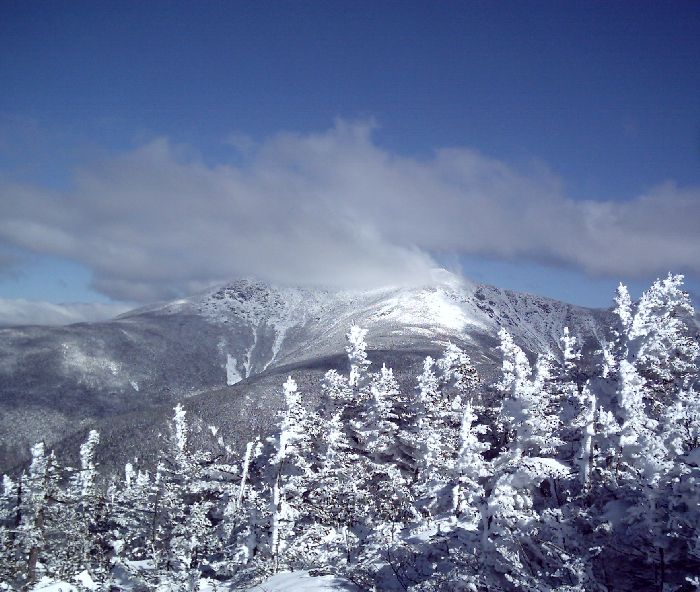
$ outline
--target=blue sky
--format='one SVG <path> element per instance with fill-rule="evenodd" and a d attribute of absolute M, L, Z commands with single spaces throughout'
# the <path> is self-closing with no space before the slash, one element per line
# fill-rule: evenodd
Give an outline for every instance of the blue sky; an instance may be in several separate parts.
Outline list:
<path fill-rule="evenodd" d="M 189 2 L 7 2 L 0 6 L 0 201 L 7 216 L 0 226 L 0 298 L 135 302 L 182 293 L 234 273 L 251 274 L 257 266 L 270 279 L 290 281 L 274 264 L 275 254 L 297 249 L 297 260 L 320 250 L 334 254 L 320 265 L 293 267 L 301 281 L 332 282 L 334 275 L 356 278 L 352 254 L 361 251 L 355 266 L 371 267 L 374 253 L 382 251 L 373 282 L 384 268 L 414 270 L 433 262 L 460 267 L 474 279 L 596 306 L 606 305 L 617 280 L 641 286 L 668 270 L 685 272 L 692 291 L 698 287 L 700 198 L 700 5 L 696 2 Z M 317 211 L 319 203 L 305 196 L 322 194 L 324 218 L 316 222 L 336 224 L 320 241 L 305 243 L 317 226 L 285 228 L 289 203 Z M 224 231 L 220 217 L 229 217 L 232 234 L 246 234 L 236 225 L 240 219 L 270 221 L 260 233 L 261 256 L 238 244 L 209 238 Z M 617 223 L 605 233 L 589 234 L 590 223 L 613 216 Z M 396 188 L 419 186 L 425 177 L 426 195 L 395 196 Z M 161 235 L 146 244 L 134 235 L 145 224 Z M 556 242 L 540 239 L 548 224 L 561 229 Z M 169 226 L 157 215 L 176 199 Z M 344 174 L 331 177 L 317 168 L 319 162 Z M 361 233 L 337 220 L 360 220 Z M 229 258 L 234 262 L 207 266 L 211 257 Z M 378 196 L 367 204 L 353 190 Z M 138 201 L 126 196 L 149 186 Z M 448 211 L 450 216 L 430 218 L 434 210 Z M 517 217 L 534 219 L 515 229 Z M 194 178 L 209 188 L 199 195 Z M 169 173 L 179 178 L 179 185 L 168 185 Z M 190 226 L 175 215 L 197 219 Z M 168 240 L 174 227 L 181 242 Z M 430 210 L 433 188 L 440 196 Z"/>

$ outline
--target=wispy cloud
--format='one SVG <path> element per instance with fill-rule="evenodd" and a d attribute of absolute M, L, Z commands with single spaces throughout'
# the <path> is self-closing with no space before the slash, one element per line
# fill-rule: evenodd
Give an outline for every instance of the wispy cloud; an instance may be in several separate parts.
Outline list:
<path fill-rule="evenodd" d="M 81 262 L 94 271 L 94 287 L 112 298 L 145 301 L 162 298 L 241 275 L 253 275 L 277 281 L 345 285 L 369 285 L 425 280 L 438 255 L 460 253 L 565 264 L 593 274 L 631 277 L 676 270 L 700 275 L 700 187 L 682 188 L 669 182 L 633 199 L 619 202 L 575 201 L 566 196 L 560 179 L 539 165 L 525 171 L 466 148 L 438 150 L 428 159 L 409 158 L 387 151 L 374 143 L 371 124 L 339 122 L 331 130 L 316 134 L 281 134 L 258 143 L 245 141 L 245 164 L 207 166 L 189 150 L 161 138 L 78 171 L 71 191 L 57 192 L 25 185 L 0 184 L 3 215 L 0 224 L 0 242 L 18 249 L 67 257 Z"/>
<path fill-rule="evenodd" d="M 110 319 L 127 311 L 130 307 L 124 304 L 98 303 L 70 303 L 60 304 L 20 299 L 0 299 L 0 326 L 27 325 L 64 325 L 73 323 L 99 321 Z"/>

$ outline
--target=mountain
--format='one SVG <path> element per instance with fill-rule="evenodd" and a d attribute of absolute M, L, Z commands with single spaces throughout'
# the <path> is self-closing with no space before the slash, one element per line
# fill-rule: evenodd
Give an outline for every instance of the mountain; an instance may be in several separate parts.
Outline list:
<path fill-rule="evenodd" d="M 217 425 L 236 447 L 253 435 L 272 431 L 281 405 L 281 384 L 289 373 L 311 397 L 326 370 L 345 367 L 345 334 L 352 323 L 368 329 L 369 356 L 374 365 L 391 364 L 403 385 L 413 385 L 424 355 L 438 355 L 448 341 L 454 341 L 468 352 L 487 384 L 501 362 L 496 348 L 498 328 L 505 327 L 526 352 L 559 351 L 558 341 L 565 325 L 590 348 L 595 348 L 604 335 L 608 312 L 583 308 L 540 297 L 474 284 L 440 269 L 430 284 L 418 287 L 389 287 L 367 291 L 346 291 L 275 286 L 249 279 L 235 281 L 192 297 L 138 309 L 107 322 L 75 324 L 63 327 L 26 326 L 0 329 L 0 472 L 24 462 L 30 445 L 42 439 L 49 446 L 73 451 L 88 429 L 97 428 L 103 435 L 100 453 L 103 464 L 118 465 L 136 456 L 147 462 L 158 445 L 158 435 L 176 403 L 183 400 L 196 426 Z"/>

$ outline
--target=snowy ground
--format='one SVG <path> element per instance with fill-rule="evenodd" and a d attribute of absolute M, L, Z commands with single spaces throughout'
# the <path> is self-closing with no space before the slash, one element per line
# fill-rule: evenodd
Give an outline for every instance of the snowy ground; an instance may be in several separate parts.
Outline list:
<path fill-rule="evenodd" d="M 350 591 L 357 589 L 345 580 L 332 576 L 311 576 L 305 571 L 298 571 L 296 572 L 283 572 L 273 576 L 263 583 L 255 587 L 248 590 L 248 592 L 315 592 Z"/>
<path fill-rule="evenodd" d="M 32 590 L 32 592 L 79 592 L 79 588 L 75 585 L 62 581 L 58 581 L 44 577 L 36 584 Z M 83 589 L 93 590 L 97 587 L 91 577 L 87 572 L 83 572 L 77 576 L 76 579 L 83 587 Z"/>
<path fill-rule="evenodd" d="M 295 572 L 283 572 L 275 575 L 259 585 L 249 589 L 245 592 L 334 592 L 345 591 L 350 592 L 357 589 L 348 582 L 334 576 L 311 576 L 305 570 Z M 53 580 L 46 578 L 37 583 L 31 592 L 78 592 L 78 588 L 74 585 L 66 582 Z M 240 589 L 223 585 L 218 581 L 215 586 L 213 581 L 204 579 L 200 583 L 200 592 L 233 592 Z M 95 585 L 85 571 L 79 578 L 84 587 L 90 590 L 95 589 Z"/>

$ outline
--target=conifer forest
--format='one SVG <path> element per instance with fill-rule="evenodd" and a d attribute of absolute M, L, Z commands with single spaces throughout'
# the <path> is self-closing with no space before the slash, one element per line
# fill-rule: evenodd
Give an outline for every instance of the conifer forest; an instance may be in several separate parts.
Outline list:
<path fill-rule="evenodd" d="M 79 465 L 67 466 L 41 442 L 31 448 L 31 462 L 21 472 L 3 477 L 0 512 L 0 590 L 33 590 L 42 582 L 66 582 L 78 590 L 248 590 L 279 573 L 305 571 L 311 578 L 332 575 L 349 590 L 586 592 L 647 590 L 663 592 L 700 590 L 700 397 L 698 393 L 698 342 L 691 325 L 695 315 L 680 276 L 671 275 L 654 283 L 636 303 L 622 284 L 615 297 L 614 322 L 595 351 L 582 352 L 579 341 L 567 328 L 560 337 L 560 350 L 528 357 L 505 328 L 499 333 L 500 376 L 487 384 L 460 346 L 448 344 L 439 358 L 426 357 L 412 388 L 400 387 L 391 368 L 374 364 L 363 327 L 348 327 L 346 372 L 328 371 L 318 389 L 317 404 L 308 405 L 308 394 L 291 378 L 278 386 L 286 404 L 275 433 L 249 441 L 243 449 L 233 449 L 215 425 L 207 426 L 216 446 L 197 447 L 185 408 L 177 404 L 163 434 L 157 466 L 126 465 L 118 474 L 102 471 L 94 456 L 101 434 L 92 430 L 79 449 Z"/>

